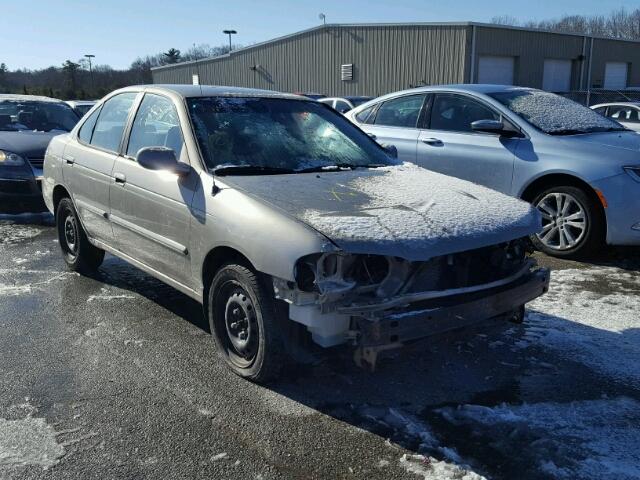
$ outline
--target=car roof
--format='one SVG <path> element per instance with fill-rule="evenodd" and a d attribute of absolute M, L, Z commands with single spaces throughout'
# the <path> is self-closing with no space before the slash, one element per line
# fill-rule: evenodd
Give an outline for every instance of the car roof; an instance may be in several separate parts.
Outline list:
<path fill-rule="evenodd" d="M 44 96 L 31 95 L 15 94 L 0 94 L 0 101 L 34 101 L 56 103 L 65 103 L 61 100 Z"/>
<path fill-rule="evenodd" d="M 223 96 L 246 96 L 266 98 L 277 98 L 294 99 L 309 100 L 308 98 L 298 95 L 267 90 L 248 88 L 224 86 L 200 85 L 178 84 L 154 84 L 150 85 L 143 85 L 127 87 L 120 91 L 143 90 L 156 90 L 171 92 L 185 98 L 200 97 Z"/>
<path fill-rule="evenodd" d="M 607 106 L 612 106 L 616 105 L 623 106 L 633 106 L 637 107 L 640 106 L 640 101 L 622 101 L 620 102 L 609 102 L 592 105 L 591 108 L 595 108 Z"/>

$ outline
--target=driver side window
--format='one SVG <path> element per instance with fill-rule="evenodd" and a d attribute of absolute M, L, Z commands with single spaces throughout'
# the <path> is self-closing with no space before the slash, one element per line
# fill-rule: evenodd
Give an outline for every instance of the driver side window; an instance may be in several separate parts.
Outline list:
<path fill-rule="evenodd" d="M 132 126 L 127 152 L 128 157 L 136 158 L 140 149 L 147 147 L 166 147 L 173 150 L 178 161 L 183 147 L 183 138 L 176 109 L 172 101 L 165 97 L 159 95 L 146 93 L 141 103 Z"/>
<path fill-rule="evenodd" d="M 464 96 L 451 94 L 437 94 L 431 109 L 431 116 L 430 129 L 435 130 L 458 132 L 471 133 L 472 131 L 471 125 L 474 121 L 481 120 L 500 120 L 500 116 L 486 106 L 479 102 Z"/>

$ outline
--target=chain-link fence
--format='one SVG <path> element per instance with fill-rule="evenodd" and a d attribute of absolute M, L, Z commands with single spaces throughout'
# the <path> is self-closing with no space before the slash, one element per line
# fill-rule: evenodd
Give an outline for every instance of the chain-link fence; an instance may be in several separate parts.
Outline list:
<path fill-rule="evenodd" d="M 573 91 L 559 94 L 586 106 L 590 106 L 603 103 L 622 102 L 640 102 L 640 89 L 636 90 L 625 90 L 623 91 L 613 90 L 594 89 L 587 91 Z"/>

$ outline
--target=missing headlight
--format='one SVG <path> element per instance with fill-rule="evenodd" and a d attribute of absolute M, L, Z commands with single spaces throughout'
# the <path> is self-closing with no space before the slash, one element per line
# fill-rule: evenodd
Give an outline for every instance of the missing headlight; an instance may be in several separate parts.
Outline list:
<path fill-rule="evenodd" d="M 313 292 L 316 288 L 316 275 L 314 270 L 312 266 L 305 262 L 301 261 L 296 264 L 295 271 L 296 286 L 302 291 L 307 292 Z"/>

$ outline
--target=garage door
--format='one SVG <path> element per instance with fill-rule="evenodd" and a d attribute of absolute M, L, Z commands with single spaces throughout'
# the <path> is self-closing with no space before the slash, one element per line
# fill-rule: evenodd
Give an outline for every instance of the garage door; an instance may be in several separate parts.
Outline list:
<path fill-rule="evenodd" d="M 514 57 L 488 56 L 480 56 L 478 64 L 478 78 L 477 82 L 481 84 L 494 84 L 513 85 L 514 81 Z"/>
<path fill-rule="evenodd" d="M 571 60 L 545 59 L 544 63 L 543 80 L 543 89 L 552 92 L 565 92 L 570 90 L 571 80 L 571 69 L 572 65 Z"/>
<path fill-rule="evenodd" d="M 627 63 L 619 62 L 607 62 L 605 68 L 604 88 L 615 90 L 623 89 L 627 87 L 627 70 L 628 66 Z"/>

